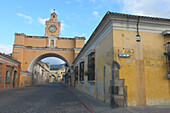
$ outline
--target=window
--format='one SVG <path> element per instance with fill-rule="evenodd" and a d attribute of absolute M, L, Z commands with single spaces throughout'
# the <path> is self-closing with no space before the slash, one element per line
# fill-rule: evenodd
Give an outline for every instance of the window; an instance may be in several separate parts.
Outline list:
<path fill-rule="evenodd" d="M 2 75 L 0 73 L 0 84 L 2 80 Z"/>
<path fill-rule="evenodd" d="M 77 65 L 74 71 L 75 75 L 75 81 L 78 81 L 78 66 Z"/>
<path fill-rule="evenodd" d="M 95 53 L 94 52 L 90 54 L 89 53 L 88 60 L 88 74 L 89 72 L 88 78 L 89 82 L 91 80 L 95 80 Z"/>
<path fill-rule="evenodd" d="M 55 15 L 53 15 L 53 18 L 55 18 Z"/>
<path fill-rule="evenodd" d="M 3 64 L 0 63 L 0 84 L 2 80 L 2 72 L 3 68 L 2 70 Z"/>
<path fill-rule="evenodd" d="M 10 73 L 11 75 L 10 71 L 6 71 L 5 83 L 8 84 L 10 83 L 11 79 Z"/>
<path fill-rule="evenodd" d="M 170 53 L 169 55 L 170 51 L 170 42 L 168 42 L 167 45 L 168 57 L 169 63 L 169 67 L 170 65 Z"/>
<path fill-rule="evenodd" d="M 80 74 L 79 77 L 80 75 L 79 79 L 80 81 L 84 81 L 84 62 L 81 62 L 80 65 Z"/>
<path fill-rule="evenodd" d="M 170 51 L 170 42 L 167 43 L 167 49 L 169 53 Z"/>
<path fill-rule="evenodd" d="M 54 40 L 51 40 L 50 45 L 50 46 L 54 46 Z"/>

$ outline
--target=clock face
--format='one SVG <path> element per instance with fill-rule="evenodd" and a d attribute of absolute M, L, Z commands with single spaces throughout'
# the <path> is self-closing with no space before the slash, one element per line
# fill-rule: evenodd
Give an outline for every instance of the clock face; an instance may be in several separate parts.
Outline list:
<path fill-rule="evenodd" d="M 54 25 L 51 25 L 49 28 L 50 33 L 51 32 L 55 32 L 57 29 L 58 28 Z"/>

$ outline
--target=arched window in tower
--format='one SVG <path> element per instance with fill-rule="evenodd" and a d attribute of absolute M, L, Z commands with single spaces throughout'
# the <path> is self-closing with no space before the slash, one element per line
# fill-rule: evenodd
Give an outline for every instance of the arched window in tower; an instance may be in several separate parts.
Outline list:
<path fill-rule="evenodd" d="M 53 15 L 53 18 L 55 18 L 55 15 Z"/>
<path fill-rule="evenodd" d="M 50 46 L 54 46 L 54 40 L 51 40 L 50 45 Z"/>

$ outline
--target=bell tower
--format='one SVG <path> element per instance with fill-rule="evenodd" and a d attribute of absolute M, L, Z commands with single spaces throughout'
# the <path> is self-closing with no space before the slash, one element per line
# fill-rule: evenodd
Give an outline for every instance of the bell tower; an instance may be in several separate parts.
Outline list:
<path fill-rule="evenodd" d="M 46 22 L 46 35 L 47 37 L 52 35 L 58 37 L 60 37 L 61 25 L 60 21 L 58 21 L 57 17 L 57 13 L 56 15 L 55 11 L 51 14 L 51 18 L 47 21 Z"/>

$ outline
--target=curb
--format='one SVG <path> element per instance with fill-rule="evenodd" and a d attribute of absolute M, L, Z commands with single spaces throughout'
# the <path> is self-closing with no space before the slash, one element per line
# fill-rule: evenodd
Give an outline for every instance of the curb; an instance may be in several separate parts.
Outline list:
<path fill-rule="evenodd" d="M 82 105 L 86 108 L 92 113 L 94 113 L 82 100 L 76 95 L 66 86 L 67 90 L 79 100 Z"/>

